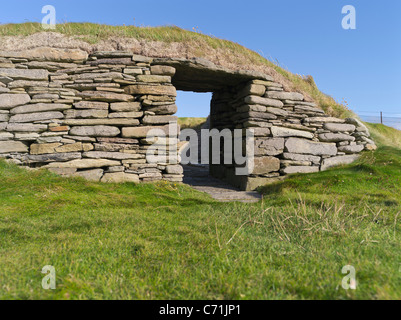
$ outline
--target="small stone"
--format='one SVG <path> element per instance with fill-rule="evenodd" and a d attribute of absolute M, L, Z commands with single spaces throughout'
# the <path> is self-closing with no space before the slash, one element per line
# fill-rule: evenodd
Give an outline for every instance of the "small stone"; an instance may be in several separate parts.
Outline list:
<path fill-rule="evenodd" d="M 244 100 L 245 103 L 248 104 L 256 104 L 266 106 L 274 107 L 278 108 L 282 108 L 284 105 L 281 101 L 273 99 L 260 97 L 258 96 L 247 96 Z"/>
<path fill-rule="evenodd" d="M 138 102 L 124 102 L 120 103 L 112 103 L 110 106 L 110 107 L 112 111 L 121 112 L 137 112 L 141 110 L 141 104 Z"/>
<path fill-rule="evenodd" d="M 169 174 L 183 174 L 184 170 L 183 172 L 183 167 L 180 165 L 170 165 L 166 167 L 166 172 Z"/>
<path fill-rule="evenodd" d="M 337 154 L 337 146 L 333 143 L 325 143 L 315 142 L 307 140 L 296 138 L 289 138 L 285 144 L 285 151 L 289 153 L 307 154 L 316 155 L 324 155 L 333 156 Z"/>
<path fill-rule="evenodd" d="M 294 92 L 284 92 L 272 91 L 268 91 L 265 95 L 266 98 L 276 99 L 283 100 L 287 100 L 300 101 L 304 100 L 304 96 L 302 94 Z"/>
<path fill-rule="evenodd" d="M 0 109 L 10 109 L 17 106 L 26 104 L 27 103 L 31 100 L 30 96 L 27 94 L 0 94 Z"/>
<path fill-rule="evenodd" d="M 100 126 L 81 126 L 73 127 L 70 131 L 70 135 L 96 137 L 112 137 L 116 136 L 120 134 L 120 130 L 116 127 L 107 126 L 103 126 L 99 125 Z"/>
<path fill-rule="evenodd" d="M 66 115 L 66 119 L 77 118 L 95 118 L 93 119 L 100 118 L 107 118 L 109 114 L 108 115 L 108 110 L 88 109 L 87 111 L 86 109 L 78 110 L 72 109 L 74 110 L 69 110 L 64 114 Z"/>
<path fill-rule="evenodd" d="M 75 168 L 79 169 L 94 168 L 108 167 L 113 166 L 117 166 L 121 165 L 120 161 L 116 161 L 103 159 L 76 159 L 78 160 L 74 160 L 66 162 L 57 162 L 51 163 L 45 167 L 48 168 Z"/>
<path fill-rule="evenodd" d="M 137 84 L 139 85 L 131 85 L 126 87 L 125 89 L 125 93 L 129 94 L 140 95 L 161 95 L 174 96 L 174 97 L 177 95 L 175 86 L 162 86 L 153 85 L 155 86 L 147 85 L 141 85 Z"/>
<path fill-rule="evenodd" d="M 325 123 L 323 127 L 326 131 L 327 130 L 334 132 L 354 132 L 356 128 L 356 126 L 352 124 L 348 124 L 330 123 Z"/>
<path fill-rule="evenodd" d="M 273 137 L 301 137 L 309 139 L 313 139 L 314 135 L 313 133 L 305 131 L 298 130 L 287 128 L 273 126 L 271 129 L 271 130 Z"/>
<path fill-rule="evenodd" d="M 126 102 L 134 100 L 134 97 L 130 95 L 126 94 L 114 93 L 110 92 L 90 91 L 83 91 L 85 92 L 81 92 L 77 95 L 79 96 L 86 100 L 92 100 L 108 102 L 114 102 L 119 101 Z"/>
<path fill-rule="evenodd" d="M 48 81 L 48 76 L 49 74 L 47 70 L 35 69 L 18 69 L 0 68 L 0 76 L 12 78 L 14 80 L 21 80 Z"/>
<path fill-rule="evenodd" d="M 101 182 L 108 183 L 121 183 L 128 182 L 139 183 L 139 176 L 136 174 L 129 174 L 122 172 L 116 172 L 114 173 L 105 173 L 102 179 L 101 178 Z"/>
<path fill-rule="evenodd" d="M 176 116 L 153 116 L 147 115 L 142 119 L 142 123 L 146 125 L 147 124 L 167 124 L 171 122 L 177 123 L 178 119 Z"/>
<path fill-rule="evenodd" d="M 9 153 L 26 153 L 28 152 L 28 148 L 27 145 L 21 142 L 17 141 L 0 141 L 0 154 Z"/>
<path fill-rule="evenodd" d="M 138 75 L 137 74 L 136 79 L 138 82 L 157 83 L 169 83 L 171 82 L 171 78 L 170 76 L 154 75 Z"/>
<path fill-rule="evenodd" d="M 317 166 L 290 166 L 281 170 L 282 173 L 285 174 L 306 173 L 312 173 L 319 172 L 319 167 Z"/>
<path fill-rule="evenodd" d="M 343 152 L 347 154 L 350 154 L 359 153 L 365 149 L 365 146 L 363 145 L 349 145 L 347 146 L 342 146 L 338 148 L 338 151 Z"/>
<path fill-rule="evenodd" d="M 38 103 L 36 104 L 32 104 L 16 107 L 10 110 L 11 115 L 12 114 L 21 114 L 32 113 L 41 112 L 56 111 L 60 111 L 67 110 L 72 108 L 72 106 L 64 104 L 52 103 Z"/>
<path fill-rule="evenodd" d="M 11 117 L 9 122 L 12 123 L 16 123 L 14 122 L 20 123 L 51 120 L 60 119 L 64 118 L 64 115 L 60 112 L 44 112 L 40 113 L 34 113 L 18 114 Z"/>
<path fill-rule="evenodd" d="M 26 155 L 22 158 L 23 162 L 32 163 L 43 163 L 58 162 L 71 161 L 69 160 L 81 159 L 81 153 L 51 153 L 53 154 L 33 155 Z"/>
<path fill-rule="evenodd" d="M 113 112 L 108 115 L 109 118 L 139 118 L 143 116 L 143 112 Z"/>
<path fill-rule="evenodd" d="M 83 178 L 86 180 L 90 181 L 99 182 L 103 175 L 103 172 L 105 172 L 101 169 L 95 169 L 91 170 L 79 171 L 74 174 L 74 176 Z"/>
<path fill-rule="evenodd" d="M 271 172 L 278 171 L 280 168 L 280 160 L 277 158 L 269 156 L 264 156 L 266 157 L 255 157 L 254 160 L 254 167 L 252 172 L 250 172 L 251 174 L 258 175 L 266 174 Z"/>
<path fill-rule="evenodd" d="M 48 126 L 47 125 L 37 124 L 25 124 L 15 123 L 11 123 L 7 125 L 7 129 L 6 130 L 10 132 L 42 132 L 47 130 L 48 128 Z"/>
<path fill-rule="evenodd" d="M 67 144 L 60 146 L 56 147 L 55 150 L 56 152 L 61 153 L 76 152 L 80 152 L 83 150 L 83 146 L 81 142 L 76 142 L 78 143 Z"/>
<path fill-rule="evenodd" d="M 350 164 L 357 160 L 359 157 L 359 155 L 345 155 L 347 156 L 342 156 L 334 157 L 326 159 L 323 160 L 321 168 L 322 171 L 328 170 L 330 168 L 341 165 L 345 165 Z"/>
<path fill-rule="evenodd" d="M 338 134 L 332 133 L 324 133 L 318 135 L 319 140 L 325 142 L 332 142 L 351 141 L 355 141 L 355 137 L 351 136 L 347 134 L 337 133 Z"/>
<path fill-rule="evenodd" d="M 105 102 L 89 101 L 81 101 L 79 102 L 74 104 L 74 107 L 77 109 L 95 109 L 108 110 L 109 106 L 109 104 Z"/>
<path fill-rule="evenodd" d="M 30 147 L 30 154 L 35 155 L 47 154 L 56 153 L 55 149 L 60 146 L 61 146 L 61 143 L 45 143 L 43 144 L 32 144 Z"/>
<path fill-rule="evenodd" d="M 176 70 L 174 67 L 161 65 L 153 65 L 155 66 L 151 66 L 150 70 L 152 75 L 161 75 L 170 76 L 174 76 L 176 72 Z"/>

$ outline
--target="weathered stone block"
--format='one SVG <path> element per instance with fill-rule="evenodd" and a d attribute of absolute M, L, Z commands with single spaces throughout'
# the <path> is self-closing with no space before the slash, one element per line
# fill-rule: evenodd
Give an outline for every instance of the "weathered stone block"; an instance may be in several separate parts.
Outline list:
<path fill-rule="evenodd" d="M 343 165 L 351 164 L 359 158 L 359 155 L 347 155 L 345 156 L 341 156 L 324 159 L 321 166 L 321 170 L 324 171 L 336 166 Z"/>
<path fill-rule="evenodd" d="M 9 125 L 8 123 L 6 130 L 10 132 L 42 132 L 47 130 L 48 128 L 48 126 L 47 125 L 37 124 L 31 124 L 25 123 L 27 124 L 15 123 L 10 123 Z"/>
<path fill-rule="evenodd" d="M 156 75 L 138 75 L 137 74 L 136 79 L 138 82 L 157 83 L 171 83 L 171 78 L 170 76 Z"/>
<path fill-rule="evenodd" d="M 319 172 L 319 167 L 317 166 L 290 166 L 281 170 L 282 173 L 285 174 L 306 173 L 312 173 Z"/>
<path fill-rule="evenodd" d="M 321 157 L 317 156 L 310 155 L 306 155 L 293 153 L 283 153 L 283 158 L 288 160 L 297 161 L 304 161 L 311 162 L 315 164 L 320 164 L 321 160 Z"/>
<path fill-rule="evenodd" d="M 140 95 L 161 95 L 174 96 L 174 97 L 177 95 L 176 90 L 174 86 L 170 86 L 154 85 L 153 86 L 149 85 L 130 85 L 132 86 L 127 86 L 125 89 L 125 93 L 129 94 Z"/>
<path fill-rule="evenodd" d="M 271 91 L 267 91 L 265 95 L 266 98 L 276 99 L 283 100 L 289 100 L 300 101 L 304 100 L 304 96 L 302 94 L 294 92 L 287 92 Z"/>
<path fill-rule="evenodd" d="M 281 108 L 285 105 L 279 100 L 272 99 L 268 98 L 265 98 L 257 96 L 247 96 L 244 100 L 245 103 L 248 104 L 256 104 L 266 106 L 274 107 L 279 108 Z"/>
<path fill-rule="evenodd" d="M 55 149 L 60 146 L 61 146 L 61 143 L 45 143 L 43 144 L 32 144 L 30 147 L 30 154 L 34 155 L 47 154 L 56 153 Z"/>
<path fill-rule="evenodd" d="M 291 128 L 279 127 L 274 126 L 271 128 L 271 132 L 274 138 L 275 137 L 300 137 L 308 139 L 313 139 L 314 135 L 314 134 L 310 132 L 292 129 Z"/>
<path fill-rule="evenodd" d="M 174 116 L 165 116 L 167 115 L 161 116 L 151 116 L 147 115 L 142 119 L 142 123 L 146 125 L 147 124 L 167 124 L 171 122 L 176 122 L 178 121 L 178 117 Z"/>
<path fill-rule="evenodd" d="M 120 103 L 112 103 L 110 106 L 110 107 L 112 111 L 121 112 L 136 112 L 141 110 L 141 104 L 138 102 L 124 102 Z"/>
<path fill-rule="evenodd" d="M 150 70 L 152 75 L 159 75 L 174 76 L 176 72 L 176 70 L 174 67 L 161 65 L 153 65 L 155 66 L 151 66 Z"/>
<path fill-rule="evenodd" d="M 176 174 L 180 175 L 183 174 L 184 170 L 183 172 L 183 167 L 180 165 L 170 165 L 166 167 L 166 170 L 167 174 Z"/>
<path fill-rule="evenodd" d="M 27 145 L 21 142 L 17 141 L 0 141 L 0 154 L 9 153 L 26 153 L 28 152 L 28 148 Z"/>
<path fill-rule="evenodd" d="M 323 127 L 326 131 L 327 130 L 334 132 L 354 132 L 356 128 L 356 126 L 352 124 L 348 124 L 332 123 L 325 123 Z"/>
<path fill-rule="evenodd" d="M 314 142 L 307 140 L 296 138 L 289 138 L 285 144 L 285 151 L 289 153 L 305 154 L 318 155 L 324 155 L 333 156 L 337 154 L 337 149 L 336 144 L 332 143 L 326 143 Z"/>
<path fill-rule="evenodd" d="M 74 176 L 81 177 L 85 179 L 85 180 L 97 182 L 102 178 L 104 170 L 100 169 L 92 169 L 94 170 L 89 170 L 79 171 L 74 174 Z"/>
<path fill-rule="evenodd" d="M 29 113 L 13 115 L 10 119 L 9 123 L 22 123 L 40 121 L 52 120 L 59 119 L 63 119 L 64 117 L 63 113 L 59 112 L 40 112 L 38 113 Z"/>
<path fill-rule="evenodd" d="M 76 126 L 122 126 L 120 127 L 129 126 L 135 126 L 139 125 L 139 120 L 137 119 L 115 119 L 106 118 L 102 119 L 68 119 L 62 120 L 63 125 Z"/>
<path fill-rule="evenodd" d="M 76 159 L 78 160 L 74 160 L 66 162 L 57 162 L 51 163 L 48 165 L 46 165 L 46 168 L 75 168 L 79 169 L 94 168 L 108 167 L 113 166 L 117 166 L 121 165 L 121 161 L 117 161 L 102 159 Z"/>
<path fill-rule="evenodd" d="M 154 112 L 157 115 L 172 115 L 176 113 L 177 112 L 177 108 L 176 104 L 172 104 L 168 105 L 163 105 L 148 107 L 147 106 L 146 111 Z"/>
<path fill-rule="evenodd" d="M 83 91 L 85 92 L 81 92 L 77 95 L 79 96 L 86 100 L 93 101 L 93 100 L 105 102 L 119 102 L 117 101 L 126 102 L 133 101 L 134 97 L 130 95 L 126 94 L 117 93 L 101 91 Z"/>
<path fill-rule="evenodd" d="M 143 116 L 143 112 L 113 112 L 108 115 L 109 118 L 139 118 Z"/>
<path fill-rule="evenodd" d="M 0 94 L 0 109 L 10 109 L 17 106 L 26 104 L 27 103 L 31 100 L 30 96 L 27 94 Z"/>
<path fill-rule="evenodd" d="M 355 141 L 355 137 L 352 136 L 347 134 L 337 133 L 324 133 L 318 135 L 319 140 L 325 142 L 332 142 L 351 141 Z"/>
<path fill-rule="evenodd" d="M 266 139 L 256 139 L 255 142 L 255 155 L 264 155 L 275 156 L 283 153 L 284 149 L 284 138 L 268 138 Z"/>
<path fill-rule="evenodd" d="M 87 109 L 89 110 L 84 109 L 80 110 L 72 109 L 74 110 L 69 110 L 65 113 L 66 119 L 75 118 L 94 118 L 92 119 L 101 118 L 107 118 L 109 114 L 108 115 L 108 110 L 92 109 Z"/>
<path fill-rule="evenodd" d="M 108 110 L 109 106 L 109 104 L 105 102 L 87 101 L 81 101 L 79 102 L 74 104 L 74 107 L 77 109 L 97 109 Z"/>
<path fill-rule="evenodd" d="M 136 174 L 129 174 L 122 172 L 116 172 L 114 173 L 105 173 L 102 179 L 101 178 L 101 182 L 108 183 L 121 183 L 128 182 L 139 183 L 139 176 Z"/>
<path fill-rule="evenodd" d="M 23 162 L 30 163 L 41 163 L 58 162 L 71 161 L 69 160 L 81 159 L 81 153 L 52 153 L 54 154 L 33 155 L 25 155 L 22 159 Z"/>
<path fill-rule="evenodd" d="M 60 146 L 56 147 L 55 150 L 56 152 L 60 153 L 77 152 L 81 152 L 83 149 L 83 144 L 80 142 L 76 142 L 78 143 L 67 144 Z"/>
<path fill-rule="evenodd" d="M 87 52 L 77 49 L 63 49 L 48 47 L 40 47 L 26 50 L 9 52 L 0 51 L 0 56 L 6 57 L 19 58 L 31 60 L 44 61 L 49 61 L 72 62 L 77 62 L 86 60 L 88 56 Z"/>
<path fill-rule="evenodd" d="M 28 80 L 43 81 L 47 81 L 48 79 L 49 73 L 47 70 L 35 69 L 18 69 L 0 68 L 0 76 L 7 77 L 9 77 L 15 80 Z"/>
<path fill-rule="evenodd" d="M 102 159 L 123 160 L 134 159 L 141 159 L 145 157 L 144 155 L 131 153 L 115 152 L 109 152 L 95 151 L 92 151 L 83 153 L 83 158 Z"/>
<path fill-rule="evenodd" d="M 96 137 L 114 137 L 120 134 L 120 130 L 116 127 L 106 126 L 98 125 L 100 126 L 81 126 L 73 127 L 70 131 L 70 135 Z"/>
<path fill-rule="evenodd" d="M 343 152 L 349 154 L 359 153 L 363 151 L 365 149 L 364 145 L 349 145 L 347 146 L 342 146 L 338 148 L 338 149 L 339 152 Z"/>
<path fill-rule="evenodd" d="M 278 171 L 280 168 L 280 160 L 277 158 L 269 156 L 265 156 L 263 157 L 255 157 L 254 160 L 254 168 L 251 174 L 257 175 L 266 174 L 271 172 Z"/>
<path fill-rule="evenodd" d="M 54 103 L 38 103 L 36 104 L 32 104 L 16 107 L 10 110 L 11 115 L 12 114 L 20 114 L 33 113 L 42 112 L 57 111 L 61 111 L 70 109 L 73 107 L 70 105 Z"/>

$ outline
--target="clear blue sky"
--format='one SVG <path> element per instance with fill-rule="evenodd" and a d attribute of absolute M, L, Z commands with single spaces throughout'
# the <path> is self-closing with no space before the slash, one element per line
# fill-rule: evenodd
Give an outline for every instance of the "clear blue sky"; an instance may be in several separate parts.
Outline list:
<path fill-rule="evenodd" d="M 56 6 L 58 21 L 79 22 L 92 22 L 116 25 L 129 24 L 148 26 L 175 25 L 190 30 L 197 26 L 201 32 L 237 42 L 268 57 L 275 59 L 283 66 L 295 73 L 312 75 L 320 89 L 340 101 L 345 98 L 353 110 L 358 111 L 401 113 L 401 0 L 370 1 L 366 0 L 246 0 L 212 0 L 199 1 L 177 0 L 116 0 L 110 1 L 94 0 L 45 0 L 3 1 L 0 12 L 0 23 L 32 21 L 42 21 L 41 7 L 48 4 Z M 195 100 L 188 94 L 180 94 L 178 102 L 180 116 L 207 116 L 209 108 L 209 95 L 197 95 Z M 350 4 L 356 7 L 357 18 L 357 30 L 345 30 L 341 28 L 342 15 L 341 10 L 343 6 Z"/>

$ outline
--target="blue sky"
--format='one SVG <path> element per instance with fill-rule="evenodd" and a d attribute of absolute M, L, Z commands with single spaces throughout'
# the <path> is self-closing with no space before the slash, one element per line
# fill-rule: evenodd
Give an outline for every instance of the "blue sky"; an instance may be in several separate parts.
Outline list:
<path fill-rule="evenodd" d="M 93 22 L 117 25 L 130 24 L 141 26 L 175 25 L 190 30 L 195 27 L 205 34 L 212 35 L 237 42 L 268 57 L 275 59 L 284 67 L 295 73 L 313 76 L 319 88 L 339 101 L 345 100 L 354 111 L 375 112 L 383 111 L 391 116 L 401 112 L 400 90 L 401 86 L 401 0 L 370 1 L 366 0 L 279 0 L 255 0 L 241 1 L 211 0 L 199 1 L 177 0 L 118 0 L 108 1 L 100 0 L 70 1 L 48 0 L 15 0 L 3 1 L 0 13 L 0 23 L 32 21 L 42 21 L 41 7 L 49 4 L 56 7 L 58 21 L 79 22 Z M 177 102 L 179 107 L 179 116 L 207 116 L 209 109 L 209 95 L 194 95 L 188 94 L 179 94 Z M 352 5 L 356 8 L 357 22 L 357 30 L 345 30 L 341 28 L 342 15 L 341 10 L 344 5 Z"/>

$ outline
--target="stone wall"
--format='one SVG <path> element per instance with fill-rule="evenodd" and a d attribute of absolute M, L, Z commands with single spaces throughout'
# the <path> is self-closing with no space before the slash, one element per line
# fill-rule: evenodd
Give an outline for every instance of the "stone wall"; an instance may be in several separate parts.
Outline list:
<path fill-rule="evenodd" d="M 163 163 L 148 163 L 146 152 L 155 140 L 146 140 L 148 130 L 158 128 L 166 132 L 169 123 L 177 128 L 176 110 L 176 89 L 204 92 L 213 91 L 213 98 L 211 104 L 211 127 L 219 129 L 255 129 L 255 169 L 247 176 L 235 176 L 235 165 L 211 165 L 212 174 L 229 181 L 242 189 L 250 190 L 291 173 L 315 172 L 326 169 L 338 164 L 350 163 L 356 159 L 358 152 L 375 149 L 374 141 L 370 140 L 367 128 L 357 119 L 339 119 L 328 117 L 315 103 L 306 101 L 301 93 L 284 92 L 282 85 L 274 82 L 269 76 L 253 72 L 225 70 L 214 66 L 210 62 L 178 59 L 154 59 L 125 52 L 98 52 L 90 55 L 80 50 L 45 48 L 37 48 L 21 52 L 0 52 L 0 157 L 10 159 L 18 164 L 36 168 L 43 167 L 62 175 L 79 176 L 95 181 L 110 182 L 132 182 L 165 180 L 182 182 L 183 172 L 177 157 Z M 166 146 L 160 152 L 168 155 L 171 150 L 177 149 L 178 130 L 165 140 Z"/>
<path fill-rule="evenodd" d="M 80 51 L 35 49 L 25 53 L 2 53 L 0 60 L 0 157 L 13 159 L 16 163 L 32 167 L 44 167 L 62 175 L 79 176 L 92 180 L 106 182 L 133 182 L 162 180 L 173 181 L 182 181 L 183 168 L 175 163 L 147 163 L 145 154 L 152 142 L 146 140 L 147 132 L 154 127 L 165 130 L 168 123 L 177 123 L 175 102 L 177 89 L 170 83 L 175 71 L 174 67 L 151 65 L 152 59 L 123 52 L 101 52 L 88 56 Z M 177 133 L 167 141 L 172 144 L 177 142 Z"/>
<path fill-rule="evenodd" d="M 375 144 L 370 138 L 369 132 L 365 125 L 355 118 L 340 119 L 327 116 L 314 102 L 305 101 L 302 94 L 295 92 L 285 92 L 281 84 L 264 80 L 254 80 L 243 85 L 226 89 L 214 94 L 211 106 L 211 120 L 212 126 L 221 129 L 225 128 L 234 129 L 253 129 L 255 134 L 255 156 L 253 172 L 248 176 L 235 176 L 235 165 L 211 165 L 211 171 L 214 176 L 224 179 L 244 190 L 252 190 L 259 186 L 278 180 L 289 174 L 300 173 L 311 173 L 326 170 L 334 166 L 352 163 L 358 158 L 358 154 L 364 150 L 376 150 Z"/>

